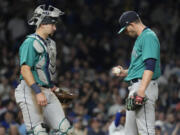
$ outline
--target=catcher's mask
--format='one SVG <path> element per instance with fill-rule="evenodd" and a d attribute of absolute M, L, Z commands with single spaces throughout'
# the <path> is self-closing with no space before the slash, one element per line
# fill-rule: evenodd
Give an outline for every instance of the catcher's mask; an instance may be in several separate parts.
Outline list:
<path fill-rule="evenodd" d="M 32 17 L 28 22 L 29 25 L 36 25 L 34 26 L 39 27 L 40 24 L 55 24 L 57 23 L 60 16 L 65 14 L 63 13 L 65 12 L 63 12 L 57 8 L 54 7 L 50 5 L 50 7 L 49 5 L 47 9 L 46 6 L 47 5 L 39 5 L 35 10 Z"/>

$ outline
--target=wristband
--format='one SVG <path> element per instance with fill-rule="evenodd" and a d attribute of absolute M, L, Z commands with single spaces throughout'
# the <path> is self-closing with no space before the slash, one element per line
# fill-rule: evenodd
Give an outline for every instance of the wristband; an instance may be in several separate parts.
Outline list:
<path fill-rule="evenodd" d="M 37 84 L 35 83 L 30 86 L 35 93 L 37 94 L 41 92 L 41 90 Z"/>

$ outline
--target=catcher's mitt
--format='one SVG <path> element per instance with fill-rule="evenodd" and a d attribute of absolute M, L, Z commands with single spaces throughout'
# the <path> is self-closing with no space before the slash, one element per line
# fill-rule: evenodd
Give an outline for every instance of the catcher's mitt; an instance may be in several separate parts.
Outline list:
<path fill-rule="evenodd" d="M 62 105 L 66 107 L 70 105 L 68 104 L 71 104 L 73 99 L 77 97 L 78 95 L 78 94 L 74 92 L 76 91 L 73 91 L 67 88 L 61 87 L 57 89 L 54 91 L 54 92 L 56 96 L 57 96 L 60 101 Z"/>
<path fill-rule="evenodd" d="M 126 99 L 126 108 L 127 110 L 131 110 L 132 111 L 137 110 L 143 106 L 146 102 L 148 99 L 145 95 L 145 97 L 138 96 L 136 92 L 134 94 Z"/>

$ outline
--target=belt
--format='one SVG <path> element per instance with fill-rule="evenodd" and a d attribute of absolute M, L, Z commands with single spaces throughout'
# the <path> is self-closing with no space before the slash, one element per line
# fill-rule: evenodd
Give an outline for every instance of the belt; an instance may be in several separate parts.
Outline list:
<path fill-rule="evenodd" d="M 132 83 L 136 83 L 140 80 L 142 79 L 140 78 L 135 78 L 131 80 L 130 81 L 131 85 Z M 155 81 L 157 79 L 153 79 L 150 81 Z"/>
<path fill-rule="evenodd" d="M 47 86 L 41 85 L 43 86 L 39 86 L 41 87 L 49 89 L 51 87 Z"/>
<path fill-rule="evenodd" d="M 136 83 L 142 78 L 135 78 L 130 81 L 132 83 Z"/>

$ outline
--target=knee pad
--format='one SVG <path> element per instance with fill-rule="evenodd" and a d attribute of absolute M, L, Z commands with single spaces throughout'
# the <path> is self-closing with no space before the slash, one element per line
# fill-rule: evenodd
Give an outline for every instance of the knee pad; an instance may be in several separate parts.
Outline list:
<path fill-rule="evenodd" d="M 68 118 L 64 118 L 64 120 L 63 118 L 59 125 L 59 132 L 63 135 L 73 135 L 73 132 L 72 127 L 67 119 Z"/>
<path fill-rule="evenodd" d="M 74 130 L 75 129 L 71 126 L 72 127 L 68 130 L 67 135 L 75 135 Z"/>
<path fill-rule="evenodd" d="M 59 123 L 59 129 L 57 130 L 53 130 L 52 135 L 75 135 L 74 132 L 74 128 L 70 125 L 69 121 L 65 118 Z"/>
<path fill-rule="evenodd" d="M 74 133 L 74 129 L 72 128 L 71 128 L 66 132 L 64 132 L 64 133 L 58 130 L 52 130 L 50 133 L 50 135 L 77 135 Z"/>
<path fill-rule="evenodd" d="M 46 126 L 47 125 L 42 123 L 36 126 L 30 131 L 27 132 L 28 135 L 48 135 L 48 127 Z"/>

